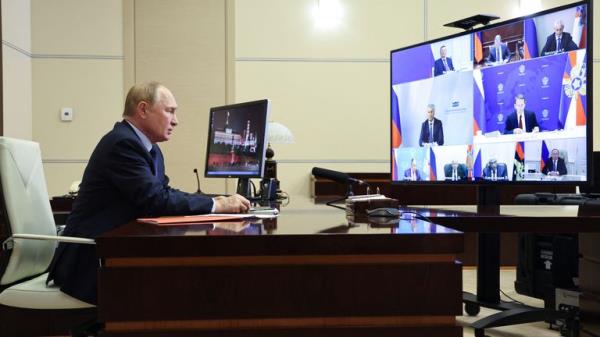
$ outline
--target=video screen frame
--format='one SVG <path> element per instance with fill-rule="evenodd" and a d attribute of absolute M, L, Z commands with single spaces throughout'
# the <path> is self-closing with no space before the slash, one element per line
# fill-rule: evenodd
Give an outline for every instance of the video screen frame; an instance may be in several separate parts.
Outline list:
<path fill-rule="evenodd" d="M 390 170 L 393 184 L 441 184 L 448 183 L 472 185 L 483 184 L 543 184 L 588 185 L 592 180 L 593 117 L 592 74 L 593 54 L 592 15 L 593 9 L 590 1 L 581 1 L 444 37 L 390 51 Z M 559 53 L 539 54 L 546 49 L 556 22 L 563 21 L 563 37 L 573 37 L 577 16 L 584 24 L 578 38 L 584 45 L 573 50 L 561 49 Z M 575 114 L 571 114 L 572 108 L 561 102 L 561 95 L 574 94 L 565 89 L 567 83 L 574 89 L 577 78 L 583 81 L 577 92 Z M 524 124 L 523 133 L 513 132 L 508 125 L 516 126 L 509 112 L 524 104 L 519 126 Z M 508 60 L 503 60 L 502 45 L 506 45 L 512 57 Z M 532 95 L 532 83 L 538 84 L 545 92 Z M 441 108 L 443 118 L 428 119 L 430 110 L 439 117 Z M 494 54 L 500 56 L 497 62 L 490 56 L 495 46 L 500 46 Z M 566 13 L 573 13 L 573 19 L 569 21 L 560 16 Z M 536 120 L 528 119 L 531 108 L 535 109 Z M 522 75 L 531 83 L 512 79 Z M 545 76 L 546 70 L 552 70 L 559 75 Z M 511 38 L 508 42 L 501 37 L 504 31 Z M 462 51 L 451 61 L 454 49 Z M 548 108 L 542 107 L 541 99 L 547 100 Z M 450 93 L 445 96 L 436 94 L 445 90 Z M 558 166 L 555 157 L 565 162 Z M 445 64 L 441 64 L 442 54 L 446 57 Z M 567 72 L 566 65 L 569 61 L 572 65 Z M 500 35 L 500 42 L 496 43 L 496 35 Z M 410 67 L 401 67 L 411 61 Z M 435 119 L 441 119 L 441 128 Z M 583 109 L 583 122 L 579 121 Z M 534 135 L 533 130 L 536 125 L 538 129 Z M 490 87 L 496 91 L 492 96 Z M 477 97 L 478 90 L 484 93 Z"/>
<path fill-rule="evenodd" d="M 211 108 L 209 113 L 208 132 L 205 166 L 205 178 L 260 178 L 264 175 L 265 158 L 268 136 L 268 125 L 270 113 L 270 103 L 268 99 L 259 100 L 228 105 Z"/>

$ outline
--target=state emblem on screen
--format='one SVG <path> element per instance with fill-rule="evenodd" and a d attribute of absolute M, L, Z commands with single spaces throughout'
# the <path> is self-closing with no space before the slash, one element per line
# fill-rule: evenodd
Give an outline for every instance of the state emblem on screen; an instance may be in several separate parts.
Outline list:
<path fill-rule="evenodd" d="M 547 109 L 543 109 L 542 112 L 542 118 L 544 119 L 548 119 L 549 114 L 549 110 Z"/>
<path fill-rule="evenodd" d="M 546 76 L 545 75 L 542 79 L 542 84 L 544 87 L 548 86 L 549 80 L 550 79 Z"/>

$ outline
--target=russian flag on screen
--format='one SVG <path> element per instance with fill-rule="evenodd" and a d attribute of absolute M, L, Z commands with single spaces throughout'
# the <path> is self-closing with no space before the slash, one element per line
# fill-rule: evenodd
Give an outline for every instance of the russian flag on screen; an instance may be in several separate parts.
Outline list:
<path fill-rule="evenodd" d="M 524 20 L 524 59 L 529 59 L 533 58 L 538 57 L 537 39 L 537 35 L 535 22 L 532 18 Z"/>
<path fill-rule="evenodd" d="M 430 158 L 429 162 L 430 168 L 430 181 L 436 181 L 437 179 L 437 177 L 436 160 L 434 151 L 431 149 L 429 149 L 430 153 Z"/>
<path fill-rule="evenodd" d="M 473 124 L 473 132 L 476 136 L 479 130 L 484 134 L 486 131 L 485 101 L 482 79 L 482 74 L 480 69 L 474 69 L 473 72 L 473 79 L 474 83 L 473 88 L 473 115 L 474 119 Z"/>
<path fill-rule="evenodd" d="M 391 105 L 392 121 L 391 125 L 392 131 L 391 129 L 392 137 L 392 148 L 394 149 L 400 147 L 402 144 L 402 140 L 401 127 L 399 109 L 398 102 L 396 94 L 392 87 L 391 92 L 392 100 Z"/>
<path fill-rule="evenodd" d="M 391 151 L 392 151 L 392 181 L 397 181 L 398 179 L 398 172 L 396 159 L 393 148 Z"/>
<path fill-rule="evenodd" d="M 586 48 L 587 35 L 586 33 L 587 29 L 586 24 L 587 19 L 586 6 L 578 6 L 576 9 L 572 32 L 571 33 L 573 41 L 580 48 Z"/>
<path fill-rule="evenodd" d="M 481 150 L 480 148 L 477 152 L 477 153 L 473 168 L 473 174 L 475 178 L 481 177 L 482 175 L 482 165 L 481 160 L 482 162 L 481 155 Z"/>
<path fill-rule="evenodd" d="M 478 64 L 479 63 L 483 60 L 483 45 L 482 40 L 483 42 L 482 36 L 482 32 L 480 31 L 481 32 L 476 32 L 474 35 L 474 54 L 475 60 Z"/>
<path fill-rule="evenodd" d="M 549 158 L 549 151 L 547 145 L 545 141 L 542 141 L 541 159 L 540 162 L 540 172 L 544 169 L 545 165 L 545 161 Z"/>

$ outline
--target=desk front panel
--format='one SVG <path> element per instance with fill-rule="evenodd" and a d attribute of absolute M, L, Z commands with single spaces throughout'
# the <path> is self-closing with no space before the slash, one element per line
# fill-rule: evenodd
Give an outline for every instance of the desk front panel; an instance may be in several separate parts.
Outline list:
<path fill-rule="evenodd" d="M 455 256 L 463 250 L 462 233 L 416 221 L 390 228 L 376 228 L 363 224 L 351 226 L 344 223 L 343 214 L 333 210 L 321 211 L 323 221 L 336 219 L 336 222 L 317 222 L 319 217 L 312 213 L 282 214 L 275 223 L 228 225 L 194 225 L 171 227 L 161 227 L 130 223 L 98 239 L 98 252 L 105 262 L 99 273 L 99 318 L 105 322 L 108 336 L 128 335 L 134 331 L 141 336 L 155 336 L 158 330 L 173 336 L 195 335 L 191 331 L 204 331 L 203 335 L 235 336 L 256 335 L 257 328 L 264 337 L 287 331 L 284 335 L 311 336 L 367 336 L 378 330 L 378 335 L 435 336 L 462 336 L 462 328 L 456 326 L 454 317 L 461 314 L 462 273 Z"/>

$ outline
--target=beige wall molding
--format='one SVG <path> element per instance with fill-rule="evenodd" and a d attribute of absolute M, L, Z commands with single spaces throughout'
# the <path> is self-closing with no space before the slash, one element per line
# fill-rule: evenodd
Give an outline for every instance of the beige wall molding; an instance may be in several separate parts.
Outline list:
<path fill-rule="evenodd" d="M 384 163 L 389 163 L 389 159 L 363 159 L 365 160 L 357 159 L 286 159 L 276 159 L 277 163 L 284 164 L 299 164 L 322 163 L 332 163 L 336 164 L 341 163 L 377 163 L 375 164 Z"/>
<path fill-rule="evenodd" d="M 31 58 L 32 56 L 32 54 L 28 51 L 16 45 L 4 40 L 2 40 L 2 45 L 3 45 L 20 53 L 26 56 Z"/>
<path fill-rule="evenodd" d="M 88 55 L 80 54 L 82 55 L 72 54 L 31 54 L 31 57 L 35 59 L 81 59 L 104 60 L 123 60 L 125 56 L 121 55 Z"/>
<path fill-rule="evenodd" d="M 330 63 L 390 63 L 388 58 L 325 58 L 286 58 L 264 57 L 239 57 L 235 58 L 235 62 L 307 62 Z"/>

